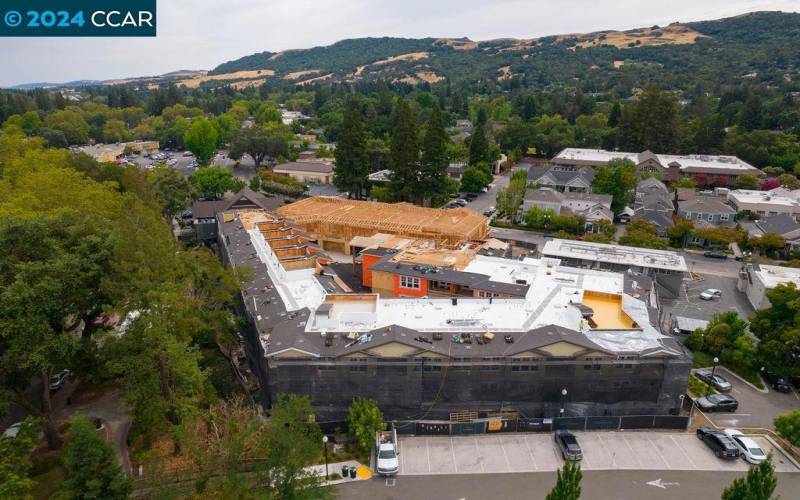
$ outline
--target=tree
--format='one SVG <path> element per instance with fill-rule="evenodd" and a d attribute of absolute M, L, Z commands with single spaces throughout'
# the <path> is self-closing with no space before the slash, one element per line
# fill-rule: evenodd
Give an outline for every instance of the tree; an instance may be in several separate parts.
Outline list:
<path fill-rule="evenodd" d="M 667 228 L 667 234 L 670 238 L 674 246 L 685 247 L 688 239 L 694 231 L 694 224 L 691 220 L 683 218 L 677 218 L 675 221 L 673 226 Z"/>
<path fill-rule="evenodd" d="M 462 175 L 460 189 L 465 192 L 471 192 L 478 193 L 490 184 L 493 178 L 491 174 L 490 168 L 486 163 L 475 166 L 471 166 L 466 169 Z"/>
<path fill-rule="evenodd" d="M 746 130 L 750 131 L 762 128 L 763 116 L 763 108 L 761 100 L 756 94 L 751 94 L 744 103 L 744 106 L 740 112 L 738 122 Z"/>
<path fill-rule="evenodd" d="M 770 307 L 756 311 L 751 320 L 751 330 L 760 340 L 758 347 L 758 355 L 761 365 L 780 372 L 789 372 L 794 368 L 796 353 L 800 351 L 800 296 L 800 291 L 793 282 L 780 284 L 766 293 Z"/>
<path fill-rule="evenodd" d="M 252 191 L 256 192 L 260 191 L 261 185 L 261 176 L 257 175 L 250 179 L 248 186 Z"/>
<path fill-rule="evenodd" d="M 358 101 L 352 97 L 347 100 L 343 121 L 334 155 L 336 160 L 334 170 L 333 184 L 341 191 L 348 192 L 350 197 L 361 198 L 367 185 L 370 165 L 368 161 L 366 135 Z"/>
<path fill-rule="evenodd" d="M 70 107 L 64 110 L 55 111 L 46 116 L 44 123 L 45 127 L 63 132 L 69 144 L 86 144 L 89 140 L 89 127 L 78 108 Z"/>
<path fill-rule="evenodd" d="M 759 185 L 759 179 L 751 174 L 743 174 L 736 177 L 734 185 L 735 189 L 758 189 Z"/>
<path fill-rule="evenodd" d="M 678 180 L 672 183 L 670 187 L 677 188 L 684 188 L 697 189 L 697 186 L 694 181 L 690 178 L 686 177 L 683 177 Z"/>
<path fill-rule="evenodd" d="M 787 173 L 779 175 L 778 180 L 780 184 L 788 189 L 792 190 L 800 188 L 800 181 L 794 174 Z"/>
<path fill-rule="evenodd" d="M 417 196 L 420 186 L 418 165 L 419 159 L 419 149 L 417 144 L 416 127 L 416 117 L 407 102 L 402 99 L 398 101 L 397 120 L 392 138 L 390 164 L 391 174 L 389 184 L 394 199 L 401 201 L 413 201 Z"/>
<path fill-rule="evenodd" d="M 621 142 L 620 147 L 636 150 L 648 150 L 660 153 L 668 153 L 676 151 L 679 145 L 678 116 L 678 109 L 675 100 L 669 95 L 661 92 L 655 85 L 651 84 L 644 90 L 635 103 L 624 107 L 620 117 L 620 134 Z"/>
<path fill-rule="evenodd" d="M 112 119 L 107 121 L 103 127 L 103 140 L 108 143 L 116 143 L 128 140 L 129 134 L 124 121 L 117 119 Z"/>
<path fill-rule="evenodd" d="M 470 137 L 469 148 L 468 165 L 473 166 L 483 162 L 491 162 L 492 160 L 489 148 L 489 143 L 487 138 L 487 134 L 484 123 L 479 122 L 473 129 Z"/>
<path fill-rule="evenodd" d="M 438 106 L 434 106 L 427 123 L 421 150 L 420 169 L 420 191 L 418 195 L 424 204 L 429 205 L 436 196 L 440 197 L 444 194 L 448 163 L 446 146 L 449 141 L 444 126 L 441 111 Z"/>
<path fill-rule="evenodd" d="M 34 485 L 34 481 L 30 479 L 29 474 L 31 463 L 30 456 L 35 447 L 40 427 L 33 418 L 28 417 L 22 424 L 17 435 L 13 437 L 0 436 L 0 498 L 32 499 L 31 490 Z"/>
<path fill-rule="evenodd" d="M 231 171 L 224 167 L 207 167 L 197 169 L 191 176 L 189 180 L 199 198 L 209 199 L 222 198 L 226 192 L 233 189 L 235 185 L 235 180 Z"/>
<path fill-rule="evenodd" d="M 183 137 L 183 141 L 185 145 L 195 156 L 198 162 L 202 165 L 207 165 L 213 157 L 217 147 L 218 132 L 213 123 L 203 117 L 193 119 Z"/>
<path fill-rule="evenodd" d="M 744 478 L 736 478 L 733 483 L 724 490 L 721 496 L 722 500 L 777 500 L 777 497 L 772 496 L 777 484 L 777 479 L 772 461 L 771 454 L 766 460 L 756 465 L 750 467 L 747 474 Z"/>
<path fill-rule="evenodd" d="M 239 160 L 246 154 L 252 158 L 256 168 L 260 167 L 265 160 L 274 161 L 279 157 L 288 155 L 288 142 L 286 138 L 286 131 L 272 123 L 266 126 L 254 126 L 238 130 L 232 137 L 229 157 L 235 160 Z"/>
<path fill-rule="evenodd" d="M 173 168 L 162 166 L 158 166 L 149 177 L 149 179 L 161 208 L 163 214 L 167 222 L 171 224 L 174 217 L 177 213 L 185 208 L 191 198 L 191 185 L 182 174 Z"/>
<path fill-rule="evenodd" d="M 69 498 L 80 499 L 92 499 L 96 498 L 113 499 L 126 499 L 131 489 L 131 482 L 124 474 L 117 460 L 112 445 L 104 439 L 103 434 L 97 431 L 92 421 L 84 416 L 78 415 L 73 418 L 68 431 L 68 441 L 63 453 L 63 462 L 67 470 L 67 476 L 62 486 L 62 490 Z"/>
<path fill-rule="evenodd" d="M 554 157 L 559 151 L 575 142 L 575 131 L 568 121 L 560 115 L 543 115 L 536 124 L 536 139 L 538 148 L 548 157 Z"/>
<path fill-rule="evenodd" d="M 579 500 L 581 493 L 581 485 L 582 473 L 577 462 L 571 461 L 567 461 L 562 468 L 557 471 L 557 479 L 556 484 L 546 497 L 546 500 Z"/>
<path fill-rule="evenodd" d="M 794 410 L 774 418 L 774 425 L 777 433 L 783 437 L 795 446 L 800 446 L 800 410 Z"/>
<path fill-rule="evenodd" d="M 657 227 L 652 222 L 646 221 L 632 221 L 626 227 L 626 234 L 619 238 L 619 244 L 621 245 L 645 248 L 664 249 L 667 247 L 667 240 L 658 236 Z"/>
<path fill-rule="evenodd" d="M 632 161 L 625 159 L 613 159 L 608 164 L 597 169 L 592 185 L 593 192 L 600 194 L 608 194 L 612 195 L 611 209 L 617 214 L 621 213 L 633 200 L 633 190 L 636 188 L 637 178 L 636 168 Z"/>
<path fill-rule="evenodd" d="M 751 238 L 749 241 L 751 245 L 764 251 L 765 253 L 770 254 L 775 251 L 784 249 L 786 244 L 785 238 L 773 232 L 769 232 L 757 237 Z"/>
<path fill-rule="evenodd" d="M 369 399 L 354 398 L 348 411 L 347 419 L 349 431 L 351 436 L 356 442 L 359 450 L 367 457 L 375 441 L 376 432 L 381 431 L 385 429 L 385 423 L 377 401 Z"/>

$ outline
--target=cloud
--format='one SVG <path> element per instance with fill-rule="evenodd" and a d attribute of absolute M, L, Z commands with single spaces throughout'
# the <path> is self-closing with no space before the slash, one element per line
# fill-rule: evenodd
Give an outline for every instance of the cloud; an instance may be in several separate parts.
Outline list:
<path fill-rule="evenodd" d="M 714 19 L 757 10 L 797 11 L 798 0 L 674 0 L 670 2 L 643 2 L 639 0 L 596 1 L 580 0 L 546 1 L 542 0 L 392 0 L 161 0 L 158 4 L 158 37 L 151 38 L 0 38 L 0 86 L 39 81 L 60 82 L 81 79 L 106 79 L 159 74 L 179 69 L 209 69 L 223 62 L 256 52 L 327 45 L 341 39 L 367 36 L 454 37 L 466 36 L 476 40 L 506 37 L 527 38 L 555 34 L 584 32 L 606 29 L 625 29 L 681 21 Z"/>

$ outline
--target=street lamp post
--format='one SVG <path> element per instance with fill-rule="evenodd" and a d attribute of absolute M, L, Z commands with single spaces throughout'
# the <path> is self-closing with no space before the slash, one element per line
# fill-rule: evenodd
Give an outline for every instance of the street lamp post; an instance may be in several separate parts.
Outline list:
<path fill-rule="evenodd" d="M 714 382 L 715 378 L 715 371 L 719 360 L 718 356 L 713 358 L 714 365 L 713 365 L 711 377 L 707 385 L 708 385 L 707 396 L 710 394 L 711 390 L 712 383 Z"/>
<path fill-rule="evenodd" d="M 327 445 L 328 439 L 327 435 L 324 435 L 322 438 L 324 452 L 325 462 L 326 481 L 329 480 L 328 463 Z"/>
<path fill-rule="evenodd" d="M 565 401 L 567 393 L 567 389 L 566 388 L 562 388 L 561 392 L 562 398 L 562 402 L 560 412 L 560 416 L 564 417 L 565 411 Z"/>

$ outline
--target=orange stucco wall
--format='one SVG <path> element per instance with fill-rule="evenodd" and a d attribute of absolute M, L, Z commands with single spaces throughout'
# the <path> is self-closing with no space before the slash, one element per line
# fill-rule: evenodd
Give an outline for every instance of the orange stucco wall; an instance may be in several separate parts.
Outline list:
<path fill-rule="evenodd" d="M 369 268 L 374 264 L 378 262 L 382 257 L 372 255 L 368 255 L 364 254 L 366 255 L 362 255 L 362 285 L 366 287 L 372 287 L 372 272 Z"/>
<path fill-rule="evenodd" d="M 394 297 L 404 296 L 411 297 L 420 297 L 424 296 L 428 294 L 428 280 L 420 278 L 420 289 L 408 289 L 400 287 L 400 275 L 394 275 L 393 278 L 394 281 L 393 294 Z"/>

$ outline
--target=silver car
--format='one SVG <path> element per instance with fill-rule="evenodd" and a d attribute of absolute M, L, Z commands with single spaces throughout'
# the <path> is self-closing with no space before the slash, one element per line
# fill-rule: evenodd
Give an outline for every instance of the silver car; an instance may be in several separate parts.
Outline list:
<path fill-rule="evenodd" d="M 745 460 L 752 464 L 759 464 L 768 458 L 765 453 L 753 439 L 745 436 L 742 432 L 735 429 L 724 429 L 724 434 L 731 438 Z"/>

